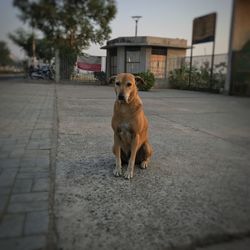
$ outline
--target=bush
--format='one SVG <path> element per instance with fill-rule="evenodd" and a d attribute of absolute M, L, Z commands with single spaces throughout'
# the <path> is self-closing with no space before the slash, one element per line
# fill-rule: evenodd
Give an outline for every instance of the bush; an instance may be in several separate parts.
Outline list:
<path fill-rule="evenodd" d="M 189 82 L 190 69 L 188 64 L 185 64 L 181 65 L 181 68 L 172 70 L 169 75 L 169 82 L 171 87 L 177 89 L 203 90 L 207 91 L 208 90 L 218 92 L 224 87 L 225 79 L 225 75 L 226 65 L 225 63 L 221 63 L 214 66 L 213 79 L 211 84 L 210 81 L 210 69 L 209 64 L 208 62 L 204 62 L 199 68 L 193 64 L 192 68 L 190 85 Z"/>
<path fill-rule="evenodd" d="M 171 88 L 178 89 L 186 89 L 188 88 L 189 70 L 188 66 L 186 64 L 182 64 L 181 67 L 181 68 L 170 71 L 169 77 L 169 81 Z"/>
<path fill-rule="evenodd" d="M 135 74 L 133 75 L 141 77 L 144 80 L 145 84 L 138 84 L 137 86 L 140 92 L 141 91 L 148 91 L 154 86 L 155 82 L 155 78 L 153 73 L 149 71 L 145 72 L 143 72 Z"/>
<path fill-rule="evenodd" d="M 101 85 L 108 85 L 108 81 L 106 73 L 103 71 L 99 71 L 101 72 L 94 72 L 94 77 L 98 80 L 100 81 Z"/>

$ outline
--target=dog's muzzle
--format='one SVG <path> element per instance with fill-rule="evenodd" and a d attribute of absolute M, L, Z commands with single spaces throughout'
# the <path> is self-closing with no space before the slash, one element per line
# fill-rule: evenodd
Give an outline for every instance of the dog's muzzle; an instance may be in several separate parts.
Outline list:
<path fill-rule="evenodd" d="M 118 100 L 123 101 L 125 101 L 125 96 L 123 94 L 119 94 L 118 96 Z"/>

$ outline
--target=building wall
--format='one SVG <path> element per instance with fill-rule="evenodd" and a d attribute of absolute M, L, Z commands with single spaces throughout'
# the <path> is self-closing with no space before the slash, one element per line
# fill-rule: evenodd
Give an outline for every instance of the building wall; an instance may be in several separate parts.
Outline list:
<path fill-rule="evenodd" d="M 106 71 L 107 77 L 110 77 L 110 50 L 107 50 L 106 63 Z"/>
<path fill-rule="evenodd" d="M 119 73 L 123 73 L 125 70 L 125 47 L 117 47 L 117 71 L 118 75 Z"/>
<path fill-rule="evenodd" d="M 150 70 L 150 61 L 152 49 L 151 47 L 145 47 L 145 59 L 146 57 L 145 64 L 145 71 Z"/>
<path fill-rule="evenodd" d="M 250 17 L 249 19 L 250 11 L 250 0 L 234 0 L 233 4 L 232 19 L 231 26 L 230 43 L 229 50 L 228 71 L 227 80 L 225 86 L 225 93 L 228 93 L 236 95 L 245 95 L 250 96 Z"/>
<path fill-rule="evenodd" d="M 147 69 L 147 56 L 146 52 L 147 48 L 145 47 L 141 47 L 140 56 L 140 72 L 145 72 Z"/>
<path fill-rule="evenodd" d="M 146 72 L 147 70 L 151 70 L 152 51 L 152 47 L 141 47 L 140 52 L 140 72 Z M 119 46 L 121 47 L 117 47 L 117 74 L 125 72 L 126 56 L 126 47 L 124 46 Z M 182 57 L 186 56 L 186 49 L 175 49 L 169 48 L 168 47 L 167 52 L 166 60 L 168 60 L 168 58 L 175 57 Z M 166 75 L 166 72 L 164 77 L 160 79 L 156 79 L 156 86 L 154 87 L 163 87 L 167 88 L 168 86 Z M 108 48 L 107 53 L 107 66 L 106 71 L 109 78 L 110 76 L 110 52 Z M 157 57 L 157 54 L 153 56 Z M 165 69 L 166 71 L 166 66 L 165 65 Z"/>
<path fill-rule="evenodd" d="M 173 49 L 169 48 L 167 53 L 167 57 L 169 58 L 180 57 L 185 57 L 186 55 L 186 49 Z"/>
<path fill-rule="evenodd" d="M 147 43 L 148 43 L 155 46 L 163 46 L 163 45 L 167 47 L 169 46 L 170 47 L 174 46 L 175 47 L 179 47 L 184 48 L 182 47 L 187 47 L 187 40 L 183 39 L 174 38 L 166 38 L 152 37 L 148 36 L 147 38 L 146 36 Z"/>
<path fill-rule="evenodd" d="M 234 19 L 233 27 L 232 48 L 234 50 L 241 50 L 242 48 L 246 43 L 246 42 L 250 40 L 250 1 L 248 0 L 236 0 L 235 4 Z"/>

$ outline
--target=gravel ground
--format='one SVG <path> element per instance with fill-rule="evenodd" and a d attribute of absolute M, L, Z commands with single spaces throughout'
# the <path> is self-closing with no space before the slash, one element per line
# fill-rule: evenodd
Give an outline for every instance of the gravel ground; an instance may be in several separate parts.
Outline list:
<path fill-rule="evenodd" d="M 59 249 L 110 249 L 193 249 L 249 236 L 250 228 L 250 181 L 250 99 L 193 92 L 169 90 L 156 90 L 140 94 L 144 103 L 144 109 L 150 124 L 150 141 L 154 149 L 154 155 L 148 169 L 144 170 L 137 168 L 133 179 L 129 181 L 121 177 L 114 177 L 112 173 L 115 162 L 112 152 L 113 134 L 110 126 L 114 100 L 113 89 L 109 87 L 57 85 L 56 90 L 57 99 L 58 131 L 55 194 L 55 211 Z"/>

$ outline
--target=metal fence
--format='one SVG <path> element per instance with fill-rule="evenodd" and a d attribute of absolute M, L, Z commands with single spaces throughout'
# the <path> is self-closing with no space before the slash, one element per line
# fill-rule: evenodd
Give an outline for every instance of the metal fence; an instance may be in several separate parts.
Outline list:
<path fill-rule="evenodd" d="M 218 92 L 222 91 L 224 87 L 226 79 L 227 70 L 228 54 L 219 54 L 214 56 L 213 74 L 211 77 L 211 55 L 203 56 L 194 56 L 192 60 L 192 66 L 190 69 L 190 57 L 186 57 L 168 58 L 167 60 L 166 71 L 165 75 L 168 83 L 172 88 L 202 90 Z"/>
<path fill-rule="evenodd" d="M 190 64 L 190 57 L 179 57 L 175 58 L 168 58 L 167 63 L 167 74 L 168 76 L 170 72 L 176 69 L 180 69 L 185 63 L 188 67 Z M 192 62 L 192 66 L 198 68 L 200 68 L 206 65 L 210 68 L 211 66 L 211 55 L 206 55 L 202 56 L 193 56 Z M 223 64 L 227 64 L 228 56 L 228 54 L 218 54 L 214 56 L 214 68 L 216 71 L 217 65 Z M 226 69 L 224 69 L 225 71 L 226 74 Z"/>
<path fill-rule="evenodd" d="M 228 55 L 226 54 L 219 54 L 214 56 L 214 63 L 212 72 L 211 70 L 211 55 L 205 56 L 194 56 L 192 60 L 192 67 L 190 67 L 190 57 L 176 58 L 168 58 L 167 63 L 166 74 L 169 85 L 173 88 L 184 89 L 202 90 L 206 91 L 219 92 L 223 91 L 226 79 Z"/>

